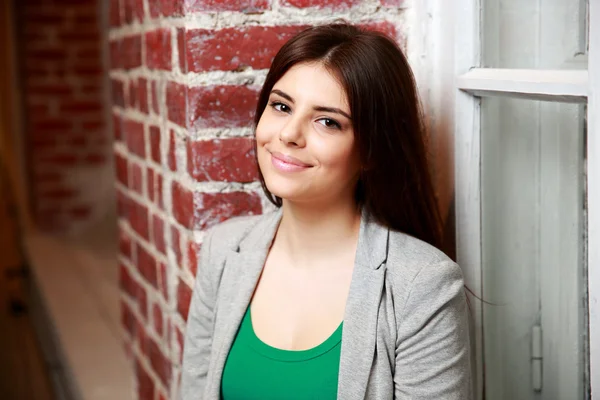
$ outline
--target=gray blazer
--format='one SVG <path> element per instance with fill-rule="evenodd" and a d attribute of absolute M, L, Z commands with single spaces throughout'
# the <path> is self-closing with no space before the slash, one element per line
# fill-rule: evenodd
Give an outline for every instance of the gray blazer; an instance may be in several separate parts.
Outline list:
<path fill-rule="evenodd" d="M 471 399 L 471 381 L 469 359 L 468 313 L 460 268 L 439 250 L 411 236 L 393 231 L 363 217 L 361 224 L 355 263 L 343 325 L 338 391 L 338 400 L 439 399 Z M 260 216 L 234 218 L 211 229 L 202 245 L 199 268 L 188 317 L 181 375 L 180 400 L 219 400 L 224 364 L 257 283 L 281 217 L 281 210 Z"/>

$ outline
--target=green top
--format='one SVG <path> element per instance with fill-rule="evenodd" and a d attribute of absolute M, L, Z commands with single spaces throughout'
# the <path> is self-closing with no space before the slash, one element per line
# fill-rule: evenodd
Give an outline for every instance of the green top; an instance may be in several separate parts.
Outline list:
<path fill-rule="evenodd" d="M 322 343 L 311 349 L 298 351 L 284 350 L 267 345 L 256 336 L 252 324 L 250 307 L 248 307 L 225 364 L 221 385 L 221 400 L 310 400 L 336 400 L 338 381 L 342 330 L 343 322 L 333 334 Z"/>

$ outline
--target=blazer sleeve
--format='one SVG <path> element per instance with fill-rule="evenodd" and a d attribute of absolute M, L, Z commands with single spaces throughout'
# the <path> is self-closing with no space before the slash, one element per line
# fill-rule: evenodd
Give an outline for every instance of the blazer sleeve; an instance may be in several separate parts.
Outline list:
<path fill-rule="evenodd" d="M 417 274 L 408 289 L 408 293 L 399 323 L 395 359 L 396 364 L 394 376 L 395 399 L 422 399 L 467 400 L 472 399 L 468 318 L 468 309 L 464 291 L 462 273 L 458 265 L 450 260 L 438 264 L 425 266 Z"/>
<path fill-rule="evenodd" d="M 211 257 L 212 235 L 209 231 L 201 247 L 199 263 L 188 316 L 184 343 L 179 400 L 197 400 L 202 398 L 206 382 L 211 350 L 213 331 L 214 310 L 218 285 L 216 281 L 214 268 Z"/>

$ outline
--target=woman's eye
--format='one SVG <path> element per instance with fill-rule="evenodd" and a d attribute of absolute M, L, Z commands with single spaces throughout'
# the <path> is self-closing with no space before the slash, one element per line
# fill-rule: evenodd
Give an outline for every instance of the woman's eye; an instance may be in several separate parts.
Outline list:
<path fill-rule="evenodd" d="M 271 101 L 270 106 L 277 111 L 281 112 L 288 113 L 290 112 L 290 108 L 285 104 L 280 102 L 272 102 Z"/>
<path fill-rule="evenodd" d="M 337 129 L 341 129 L 341 125 L 336 121 L 332 119 L 328 118 L 323 118 L 318 121 L 327 128 Z"/>

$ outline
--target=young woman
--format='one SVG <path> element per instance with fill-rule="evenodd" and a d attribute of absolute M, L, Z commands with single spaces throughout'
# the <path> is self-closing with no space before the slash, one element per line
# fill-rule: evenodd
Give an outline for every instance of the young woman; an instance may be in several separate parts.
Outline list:
<path fill-rule="evenodd" d="M 275 57 L 260 94 L 255 119 L 256 153 L 264 192 L 279 210 L 259 216 L 236 218 L 210 229 L 202 246 L 199 269 L 188 319 L 182 367 L 181 398 L 185 400 L 356 399 L 471 399 L 471 383 L 469 361 L 468 315 L 460 268 L 440 250 L 440 221 L 427 163 L 419 101 L 410 67 L 398 46 L 385 36 L 343 23 L 306 29 L 284 45 Z"/>

